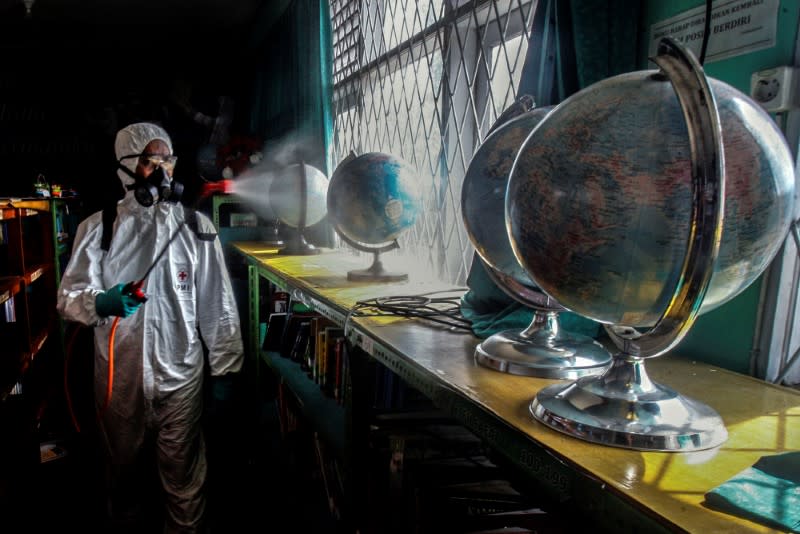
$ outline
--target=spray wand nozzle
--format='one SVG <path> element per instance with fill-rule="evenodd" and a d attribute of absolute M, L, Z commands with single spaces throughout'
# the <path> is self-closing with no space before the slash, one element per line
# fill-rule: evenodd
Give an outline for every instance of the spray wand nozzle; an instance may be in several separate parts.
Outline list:
<path fill-rule="evenodd" d="M 229 194 L 233 192 L 233 180 L 228 179 L 224 179 L 216 182 L 209 182 L 203 185 L 201 191 L 201 197 L 205 197 L 214 193 L 218 193 Z"/>

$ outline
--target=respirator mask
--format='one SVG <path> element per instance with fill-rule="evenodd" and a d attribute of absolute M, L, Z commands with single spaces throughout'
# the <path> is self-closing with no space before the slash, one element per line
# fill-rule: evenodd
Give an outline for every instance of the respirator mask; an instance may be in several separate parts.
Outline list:
<path fill-rule="evenodd" d="M 127 185 L 126 189 L 134 191 L 134 196 L 140 205 L 148 207 L 158 202 L 166 201 L 173 203 L 179 202 L 184 189 L 183 185 L 170 177 L 169 172 L 174 168 L 177 158 L 173 156 L 147 155 L 133 155 L 121 158 L 118 164 L 121 169 L 135 180 L 134 184 Z M 120 163 L 125 158 L 147 158 L 147 165 L 154 167 L 146 178 L 132 171 Z"/>

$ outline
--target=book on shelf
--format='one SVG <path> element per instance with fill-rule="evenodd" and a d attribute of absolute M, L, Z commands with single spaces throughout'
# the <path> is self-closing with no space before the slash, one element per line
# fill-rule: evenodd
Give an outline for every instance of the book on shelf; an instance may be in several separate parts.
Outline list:
<path fill-rule="evenodd" d="M 298 417 L 295 411 L 290 404 L 290 400 L 291 394 L 284 382 L 281 381 L 278 385 L 277 406 L 279 423 L 280 427 L 281 435 L 285 437 L 288 434 L 298 429 Z"/>
<path fill-rule="evenodd" d="M 312 370 L 311 378 L 315 383 L 319 384 L 320 380 L 320 375 L 319 371 L 320 369 L 326 341 L 325 340 L 325 328 L 319 328 L 317 333 L 314 364 Z"/>
<path fill-rule="evenodd" d="M 310 333 L 310 320 L 301 320 L 297 332 L 293 346 L 288 357 L 293 361 L 299 363 L 305 358 L 306 350 L 309 341 Z"/>
<path fill-rule="evenodd" d="M 308 370 L 310 378 L 319 384 L 319 366 L 321 363 L 321 354 L 324 348 L 323 334 L 326 328 L 336 325 L 334 322 L 318 314 L 312 321 L 311 330 L 310 334 L 313 339 L 309 348 Z"/>
<path fill-rule="evenodd" d="M 345 338 L 342 336 L 337 338 L 334 347 L 334 368 L 333 391 L 333 398 L 341 405 L 344 390 L 343 387 L 343 378 L 345 370 Z"/>
<path fill-rule="evenodd" d="M 324 441 L 320 438 L 319 433 L 315 432 L 313 434 L 314 447 L 318 466 L 327 499 L 329 511 L 334 519 L 341 519 L 341 504 L 344 494 L 344 485 L 336 458 L 329 451 Z"/>
<path fill-rule="evenodd" d="M 269 301 L 269 313 L 284 313 L 288 311 L 288 307 L 289 295 L 287 292 L 279 291 L 274 291 L 270 294 Z"/>
<path fill-rule="evenodd" d="M 338 400 L 340 404 L 344 405 L 350 397 L 352 393 L 352 383 L 350 359 L 350 352 L 347 343 L 343 341 L 341 350 L 342 358 L 341 383 L 340 394 Z"/>
<path fill-rule="evenodd" d="M 319 328 L 320 316 L 315 316 L 310 319 L 309 339 L 306 347 L 304 360 L 301 366 L 306 372 L 309 377 L 311 377 L 313 370 L 313 366 L 316 358 L 317 340 Z"/>
<path fill-rule="evenodd" d="M 263 350 L 268 351 L 276 352 L 280 351 L 282 338 L 287 315 L 284 311 L 280 313 L 273 313 L 269 315 L 266 332 L 263 343 Z"/>
<path fill-rule="evenodd" d="M 403 381 L 390 369 L 380 363 L 376 363 L 374 367 L 374 394 L 373 407 L 378 410 L 392 410 L 402 408 L 401 399 L 405 397 L 405 393 L 399 394 L 400 389 L 407 387 Z"/>
<path fill-rule="evenodd" d="M 320 378 L 319 384 L 326 395 L 333 397 L 333 385 L 335 373 L 335 347 L 337 340 L 343 337 L 343 328 L 336 326 L 329 326 L 324 329 L 325 344 L 322 353 L 322 359 L 319 370 Z"/>
<path fill-rule="evenodd" d="M 288 359 L 293 359 L 293 351 L 298 342 L 298 333 L 302 333 L 301 326 L 304 322 L 310 324 L 310 319 L 314 316 L 306 312 L 289 312 L 287 316 L 281 341 L 280 351 L 280 355 Z"/>
<path fill-rule="evenodd" d="M 17 320 L 16 316 L 15 299 L 13 295 L 3 302 L 5 322 L 9 323 L 14 322 Z"/>

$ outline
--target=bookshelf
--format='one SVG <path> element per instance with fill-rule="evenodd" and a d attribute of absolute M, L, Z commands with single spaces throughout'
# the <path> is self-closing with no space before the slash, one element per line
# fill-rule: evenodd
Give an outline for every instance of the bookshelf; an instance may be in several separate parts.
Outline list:
<path fill-rule="evenodd" d="M 53 243 L 54 249 L 54 258 L 56 281 L 56 288 L 60 285 L 61 278 L 71 256 L 73 242 L 77 228 L 83 216 L 83 211 L 81 201 L 78 197 L 50 198 Z"/>
<path fill-rule="evenodd" d="M 56 311 L 56 292 L 62 270 L 68 261 L 78 217 L 76 199 L 28 198 L 0 198 L 0 340 L 0 472 L 0 502 L 8 503 L 11 508 L 26 509 L 36 494 L 36 478 L 42 461 L 42 439 L 61 430 L 63 384 L 59 377 L 63 367 L 63 325 Z"/>
<path fill-rule="evenodd" d="M 319 461 L 324 478 L 343 478 L 343 503 L 351 529 L 366 532 L 404 532 L 423 527 L 417 521 L 428 521 L 428 528 L 435 528 L 436 515 L 422 508 L 412 496 L 421 489 L 413 487 L 413 480 L 423 480 L 423 473 L 454 459 L 466 445 L 470 450 L 481 440 L 449 415 L 436 408 L 428 397 L 413 388 L 395 372 L 370 354 L 382 350 L 379 341 L 354 334 L 346 345 L 356 349 L 349 356 L 346 374 L 349 378 L 343 406 L 331 400 L 309 376 L 309 371 L 286 354 L 262 350 L 259 333 L 254 328 L 247 337 L 250 350 L 260 354 L 260 360 L 299 401 L 301 415 L 319 440 L 335 456 L 335 461 Z M 248 250 L 251 325 L 264 322 L 264 300 L 268 301 L 268 310 L 274 312 L 271 296 L 277 292 L 291 295 L 291 300 L 312 311 L 328 324 L 340 326 L 342 334 L 360 331 L 349 315 L 350 307 L 357 297 L 394 296 L 422 293 L 453 292 L 452 286 L 430 281 L 389 284 L 352 283 L 346 279 L 346 271 L 362 265 L 363 259 L 327 250 L 315 257 L 293 257 L 276 254 L 276 250 L 263 243 L 235 243 L 231 245 L 239 251 L 245 246 Z M 459 472 L 464 479 L 487 476 L 484 471 L 475 470 L 471 458 L 463 457 Z M 303 264 L 302 280 L 293 278 L 294 264 Z M 270 319 L 264 339 L 267 345 L 273 326 Z M 426 434 L 440 434 L 436 440 L 418 439 Z M 390 463 L 398 469 L 388 474 L 386 468 Z M 337 472 L 340 477 L 324 476 L 324 472 Z M 481 500 L 473 495 L 473 504 Z M 445 488 L 444 476 L 439 483 Z M 331 464 L 343 469 L 330 469 Z M 398 318 L 386 318 L 390 323 Z"/>
<path fill-rule="evenodd" d="M 356 301 L 395 294 L 416 294 L 434 290 L 435 284 L 370 284 L 346 282 L 346 272 L 362 261 L 344 252 L 325 251 L 316 257 L 280 256 L 255 241 L 232 244 L 249 263 L 251 313 L 258 315 L 258 281 L 266 279 L 332 320 L 349 323 L 345 334 L 351 347 L 353 392 L 345 416 L 345 457 L 363 459 L 369 455 L 370 427 L 376 420 L 362 408 L 370 404 L 369 362 L 378 362 L 433 402 L 436 408 L 481 438 L 530 489 L 532 494 L 540 494 L 590 519 L 593 532 L 725 532 L 762 533 L 770 530 L 754 522 L 712 510 L 703 504 L 704 494 L 753 464 L 762 456 L 800 450 L 800 427 L 791 423 L 800 415 L 800 392 L 691 360 L 680 353 L 655 359 L 648 363 L 653 378 L 716 408 L 726 423 L 730 436 L 724 445 L 714 450 L 685 453 L 638 451 L 598 445 L 566 436 L 532 420 L 528 406 L 538 390 L 558 381 L 502 373 L 477 365 L 472 357 L 479 338 L 408 319 L 346 316 Z M 369 514 L 369 496 L 358 492 L 374 474 L 353 469 L 347 489 L 353 502 L 356 526 L 365 526 L 361 514 Z"/>
<path fill-rule="evenodd" d="M 3 351 L 0 399 L 19 389 L 19 384 L 30 365 L 43 349 L 48 341 L 58 334 L 58 324 L 55 308 L 55 295 L 57 284 L 53 230 L 53 214 L 51 201 L 44 199 L 0 199 L 2 242 L 0 250 L 0 299 L 3 303 L 2 324 L 2 345 L 8 349 Z"/>

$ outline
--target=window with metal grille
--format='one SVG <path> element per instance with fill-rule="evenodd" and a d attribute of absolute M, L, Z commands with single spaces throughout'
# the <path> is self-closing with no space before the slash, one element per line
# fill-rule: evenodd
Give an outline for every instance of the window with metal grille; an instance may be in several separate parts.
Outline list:
<path fill-rule="evenodd" d="M 399 238 L 402 252 L 420 260 L 442 280 L 457 284 L 464 284 L 474 252 L 461 219 L 461 186 L 468 163 L 499 114 L 514 101 L 530 37 L 535 1 L 398 0 L 330 0 L 334 40 L 334 131 L 333 162 L 335 166 L 350 153 L 384 152 L 403 158 L 417 169 L 423 184 L 423 210 L 413 230 Z"/>

